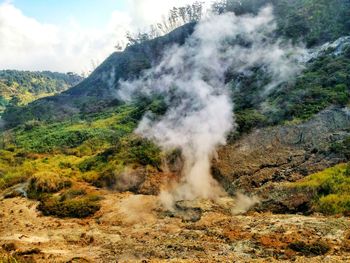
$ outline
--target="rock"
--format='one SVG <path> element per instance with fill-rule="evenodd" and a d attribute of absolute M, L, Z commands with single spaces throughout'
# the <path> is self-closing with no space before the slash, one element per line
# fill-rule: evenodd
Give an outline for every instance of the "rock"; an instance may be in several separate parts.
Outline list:
<path fill-rule="evenodd" d="M 13 243 L 6 243 L 2 245 L 2 249 L 3 249 L 8 252 L 15 251 L 16 249 L 16 245 Z"/>
<path fill-rule="evenodd" d="M 341 153 L 335 153 L 331 151 L 331 145 L 341 141 L 350 136 L 350 116 L 348 107 L 344 109 L 335 107 L 332 107 L 321 112 L 312 119 L 302 124 L 278 126 L 265 128 L 256 130 L 251 133 L 232 143 L 219 149 L 218 154 L 219 158 L 214 161 L 212 171 L 214 176 L 224 187 L 230 194 L 234 194 L 239 190 L 250 192 L 271 182 L 276 182 L 295 181 L 305 176 L 319 171 L 347 160 L 346 156 Z"/>
<path fill-rule="evenodd" d="M 261 198 L 259 204 L 253 208 L 254 210 L 260 212 L 267 212 L 269 211 L 273 213 L 283 214 L 292 213 L 310 214 L 312 211 L 312 200 L 316 193 L 313 189 L 304 189 L 292 188 L 285 186 L 274 185 L 270 185 L 257 190 L 256 194 Z"/>
<path fill-rule="evenodd" d="M 39 254 L 41 253 L 41 250 L 37 248 L 32 248 L 34 249 L 30 249 L 22 251 L 17 251 L 15 254 L 15 255 L 20 256 L 28 255 Z"/>
<path fill-rule="evenodd" d="M 196 222 L 200 220 L 202 216 L 203 212 L 201 208 L 196 206 L 201 202 L 196 202 L 196 200 L 194 201 L 180 201 L 176 202 L 174 211 L 168 211 L 164 212 L 164 215 L 170 217 L 174 217 L 181 218 L 183 222 Z"/>
<path fill-rule="evenodd" d="M 3 198 L 6 199 L 18 197 L 27 197 L 27 191 L 26 193 L 27 184 L 25 183 L 21 184 L 19 184 L 12 187 L 6 190 L 3 194 Z"/>

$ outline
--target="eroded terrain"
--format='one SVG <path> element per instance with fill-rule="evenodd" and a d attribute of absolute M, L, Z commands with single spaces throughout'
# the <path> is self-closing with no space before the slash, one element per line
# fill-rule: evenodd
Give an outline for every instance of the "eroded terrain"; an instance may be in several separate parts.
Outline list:
<path fill-rule="evenodd" d="M 128 193 L 114 193 L 95 189 L 105 198 L 101 201 L 102 209 L 92 217 L 85 219 L 61 219 L 43 216 L 36 210 L 38 202 L 19 197 L 0 200 L 0 240 L 3 257 L 11 255 L 25 262 L 350 262 L 350 219 L 345 217 L 327 217 L 316 215 L 309 216 L 295 215 L 275 215 L 268 213 L 249 212 L 242 215 L 231 215 L 235 204 L 232 198 L 223 198 L 216 201 L 195 201 L 178 203 L 176 211 L 164 211 L 159 204 L 156 196 L 135 195 Z"/>

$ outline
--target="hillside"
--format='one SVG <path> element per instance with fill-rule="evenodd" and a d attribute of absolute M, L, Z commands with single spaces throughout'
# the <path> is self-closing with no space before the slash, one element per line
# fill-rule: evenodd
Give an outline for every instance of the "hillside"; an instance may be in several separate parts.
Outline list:
<path fill-rule="evenodd" d="M 0 114 L 4 112 L 7 107 L 11 107 L 27 105 L 27 104 L 40 98 L 55 95 L 64 91 L 76 85 L 82 81 L 81 77 L 72 73 L 65 74 L 53 72 L 33 72 L 25 71 L 3 70 L 0 73 Z"/>
<path fill-rule="evenodd" d="M 230 0 L 216 3 L 212 17 L 184 25 L 163 36 L 128 46 L 124 51 L 111 54 L 89 77 L 81 81 L 75 76 L 52 73 L 0 72 L 5 100 L 22 90 L 3 115 L 5 125 L 0 135 L 0 206 L 5 208 L 0 214 L 0 261 L 5 257 L 15 260 L 74 262 L 169 262 L 325 262 L 349 262 L 350 194 L 350 2 L 346 0 L 317 1 L 313 0 L 250 0 L 242 1 Z"/>
<path fill-rule="evenodd" d="M 9 127 L 34 119 L 43 121 L 60 120 L 81 114 L 97 112 L 117 103 L 116 91 L 118 87 L 119 80 L 132 79 L 137 78 L 142 71 L 157 63 L 163 53 L 173 44 L 182 44 L 193 31 L 194 23 L 190 23 L 177 29 L 165 36 L 143 42 L 129 47 L 123 52 L 116 52 L 108 58 L 84 81 L 76 87 L 60 95 L 37 101 L 27 107 L 13 109 L 3 116 Z M 218 4 L 218 12 L 226 12 L 233 11 L 239 14 L 256 13 L 259 8 L 269 3 L 274 6 L 274 13 L 277 24 L 276 37 L 281 36 L 285 39 L 305 43 L 311 48 L 350 34 L 350 11 L 349 2 L 345 0 L 319 1 L 308 1 L 302 0 L 292 1 L 286 0 L 280 1 L 266 0 L 262 1 L 254 0 L 249 0 L 240 5 L 240 1 L 227 1 L 227 3 Z M 226 80 L 230 82 L 230 77 Z"/>

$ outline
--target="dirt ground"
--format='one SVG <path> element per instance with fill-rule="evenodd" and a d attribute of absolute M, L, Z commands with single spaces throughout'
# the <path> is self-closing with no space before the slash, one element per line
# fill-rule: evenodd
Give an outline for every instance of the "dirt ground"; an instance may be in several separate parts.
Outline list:
<path fill-rule="evenodd" d="M 4 199 L 0 201 L 0 244 L 2 248 L 0 255 L 5 259 L 10 255 L 15 255 L 25 262 L 350 262 L 350 219 L 345 217 L 334 217 L 291 215 L 274 215 L 266 213 L 251 213 L 233 216 L 228 209 L 233 200 L 223 199 L 216 202 L 201 200 L 180 204 L 176 212 L 162 211 L 156 196 L 135 196 L 129 193 L 115 193 L 99 190 L 104 197 L 101 210 L 92 217 L 85 219 L 61 219 L 43 216 L 36 210 L 37 202 L 23 198 Z M 300 248 L 300 244 L 307 246 Z"/>

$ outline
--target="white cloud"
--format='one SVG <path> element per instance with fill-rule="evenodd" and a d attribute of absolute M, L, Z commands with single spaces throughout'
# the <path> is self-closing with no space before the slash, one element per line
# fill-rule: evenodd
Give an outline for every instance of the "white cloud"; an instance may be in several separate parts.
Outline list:
<path fill-rule="evenodd" d="M 146 25 L 157 23 L 161 20 L 163 15 L 167 15 L 169 10 L 174 6 L 178 7 L 183 6 L 194 3 L 199 0 L 160 0 L 162 1 L 156 0 L 128 0 L 129 13 L 131 14 L 133 25 L 141 28 Z M 209 3 L 212 1 L 207 1 L 205 2 Z M 203 2 L 202 0 L 198 2 Z"/>
<path fill-rule="evenodd" d="M 25 15 L 9 1 L 0 4 L 0 69 L 44 70 L 62 71 L 60 72 L 73 71 L 79 73 L 88 71 L 92 66 L 92 60 L 96 64 L 100 63 L 109 55 L 114 51 L 114 47 L 119 40 L 123 40 L 127 31 L 134 31 L 145 28 L 149 25 L 159 21 L 163 15 L 167 14 L 168 10 L 174 6 L 180 6 L 195 2 L 195 0 L 127 0 L 127 7 L 125 12 L 113 11 L 110 16 L 109 23 L 102 28 L 85 28 L 72 19 L 64 26 L 41 23 L 34 19 Z"/>

